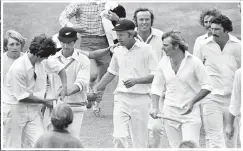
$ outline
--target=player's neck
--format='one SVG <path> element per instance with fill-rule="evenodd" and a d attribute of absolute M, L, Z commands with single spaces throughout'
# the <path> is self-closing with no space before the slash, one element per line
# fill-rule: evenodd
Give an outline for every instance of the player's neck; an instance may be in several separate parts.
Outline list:
<path fill-rule="evenodd" d="M 20 57 L 20 53 L 22 52 L 16 52 L 18 53 L 14 52 L 15 53 L 8 51 L 7 52 L 7 56 L 12 59 L 16 59 Z"/>
<path fill-rule="evenodd" d="M 151 27 L 150 30 L 142 31 L 138 31 L 139 36 L 144 40 L 142 41 L 146 41 L 151 34 Z"/>
<path fill-rule="evenodd" d="M 71 50 L 64 50 L 63 48 L 62 53 L 62 55 L 66 58 L 72 56 L 74 52 L 74 48 Z"/>

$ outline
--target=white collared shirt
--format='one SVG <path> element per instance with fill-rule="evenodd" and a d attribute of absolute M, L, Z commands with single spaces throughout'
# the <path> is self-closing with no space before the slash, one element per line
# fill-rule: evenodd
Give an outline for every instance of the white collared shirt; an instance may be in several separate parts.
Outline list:
<path fill-rule="evenodd" d="M 211 87 L 208 80 L 208 76 L 205 68 L 201 61 L 196 57 L 192 55 L 188 52 L 186 50 L 185 54 L 185 58 L 182 61 L 178 71 L 176 75 L 175 73 L 171 66 L 170 58 L 166 56 L 163 57 L 160 61 L 157 67 L 154 79 L 152 84 L 151 93 L 157 95 L 162 96 L 161 92 L 166 91 L 165 94 L 165 100 L 164 104 L 166 105 L 173 106 L 181 108 L 184 103 L 190 99 L 192 99 L 198 92 L 199 94 L 200 89 L 206 89 L 211 91 Z"/>
<path fill-rule="evenodd" d="M 152 47 L 149 45 L 139 41 L 136 41 L 136 42 L 130 50 L 123 46 L 119 46 L 114 49 L 114 53 L 108 69 L 107 71 L 114 75 L 119 75 L 118 85 L 114 93 L 115 94 L 118 92 L 132 93 L 139 94 L 149 94 L 150 92 L 151 84 L 137 84 L 130 88 L 126 88 L 122 81 L 131 78 L 139 78 L 147 76 L 151 74 L 154 74 L 157 63 L 157 62 L 152 53 Z"/>
<path fill-rule="evenodd" d="M 63 65 L 58 62 L 57 62 L 49 57 L 48 59 L 44 60 L 41 62 L 35 63 L 35 67 L 32 65 L 28 57 L 27 53 L 25 53 L 25 54 L 16 60 L 15 61 L 10 68 L 8 73 L 6 75 L 3 87 L 3 100 L 5 103 L 12 104 L 18 104 L 18 101 L 28 97 L 29 95 L 33 93 L 33 95 L 43 99 L 44 97 L 46 85 L 46 79 L 47 73 L 54 73 L 58 74 L 63 68 Z M 36 81 L 34 78 L 34 73 L 36 73 Z"/>
<path fill-rule="evenodd" d="M 233 82 L 235 73 L 235 71 L 241 67 L 241 47 L 240 40 L 239 40 L 235 37 L 229 34 L 229 39 L 222 51 L 218 44 L 214 41 L 212 36 L 207 39 L 202 47 L 198 56 L 204 63 L 210 78 L 211 83 L 213 87 L 212 94 L 225 95 L 231 94 L 233 86 Z"/>
<path fill-rule="evenodd" d="M 234 84 L 233 85 L 233 89 L 232 93 L 231 100 L 229 108 L 229 112 L 233 115 L 236 116 L 240 116 L 241 114 L 241 68 L 237 70 L 235 74 Z"/>
<path fill-rule="evenodd" d="M 77 51 L 81 51 L 77 49 L 74 49 L 72 56 L 65 58 L 62 54 L 62 50 L 61 50 L 54 56 L 53 57 L 56 61 L 60 62 L 65 66 L 73 59 L 75 60 L 65 69 L 67 76 L 67 89 L 70 89 L 75 83 L 80 89 L 80 91 L 70 96 L 67 96 L 64 98 L 67 103 L 81 102 L 85 102 L 87 99 L 86 93 L 88 92 L 90 76 L 90 60 L 84 55 Z M 60 78 L 56 77 L 58 76 L 53 74 L 49 75 L 51 83 L 51 94 L 57 94 L 57 92 L 60 86 L 61 86 L 61 82 Z"/>
<path fill-rule="evenodd" d="M 205 41 L 208 37 L 208 33 L 205 34 L 198 37 L 197 38 L 195 41 L 194 47 L 193 50 L 193 55 L 198 56 L 199 54 L 200 49 L 201 47 L 205 42 Z"/>
<path fill-rule="evenodd" d="M 161 30 L 151 27 L 151 33 L 149 37 L 148 37 L 146 41 L 143 40 L 140 36 L 141 35 L 137 35 L 137 38 L 142 42 L 144 42 L 152 46 L 153 52 L 153 54 L 157 60 L 159 62 L 164 55 L 164 52 L 162 48 L 163 47 L 162 38 L 163 32 Z M 135 30 L 137 30 L 136 28 Z"/>
<path fill-rule="evenodd" d="M 13 63 L 16 59 L 13 59 L 7 56 L 7 52 L 3 53 L 2 63 L 3 65 L 3 81 L 5 79 L 5 75 L 6 75 L 9 69 Z M 21 56 L 25 53 L 21 52 L 20 55 Z"/>

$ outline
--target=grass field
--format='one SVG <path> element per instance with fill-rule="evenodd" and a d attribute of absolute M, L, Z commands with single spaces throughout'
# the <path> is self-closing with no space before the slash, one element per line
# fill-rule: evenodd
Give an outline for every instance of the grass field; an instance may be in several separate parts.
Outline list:
<path fill-rule="evenodd" d="M 127 9 L 127 18 L 131 19 L 136 8 L 141 7 L 146 7 L 152 10 L 155 15 L 154 27 L 155 27 L 164 31 L 170 30 L 174 28 L 181 31 L 189 45 L 189 50 L 191 53 L 195 38 L 205 33 L 204 29 L 199 24 L 199 17 L 202 9 L 211 8 L 218 8 L 224 14 L 228 16 L 232 20 L 234 29 L 233 34 L 240 38 L 241 28 L 241 21 L 239 9 L 236 3 L 170 3 L 120 3 Z M 68 3 L 4 3 L 3 8 L 3 33 L 10 29 L 13 29 L 19 32 L 25 37 L 27 38 L 27 43 L 24 50 L 28 49 L 29 43 L 33 37 L 42 33 L 45 33 L 50 36 L 58 32 L 60 26 L 58 20 L 60 14 Z M 114 80 L 107 88 L 101 105 L 102 109 L 102 118 L 97 118 L 92 114 L 91 110 L 87 111 L 84 118 L 82 128 L 81 139 L 84 146 L 88 148 L 109 148 L 113 147 L 112 142 L 112 137 L 113 125 L 112 121 L 113 99 L 112 93 L 116 85 Z M 206 146 L 202 135 L 201 143 L 202 147 Z"/>

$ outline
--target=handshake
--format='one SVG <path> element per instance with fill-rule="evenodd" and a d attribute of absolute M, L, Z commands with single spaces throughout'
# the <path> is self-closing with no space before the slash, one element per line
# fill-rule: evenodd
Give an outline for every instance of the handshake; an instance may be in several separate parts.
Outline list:
<path fill-rule="evenodd" d="M 98 102 L 100 102 L 102 99 L 102 95 L 103 91 L 98 91 L 95 89 L 92 90 L 91 88 L 89 93 L 87 93 L 87 98 L 88 102 L 86 106 L 88 109 L 91 108 L 95 101 Z"/>

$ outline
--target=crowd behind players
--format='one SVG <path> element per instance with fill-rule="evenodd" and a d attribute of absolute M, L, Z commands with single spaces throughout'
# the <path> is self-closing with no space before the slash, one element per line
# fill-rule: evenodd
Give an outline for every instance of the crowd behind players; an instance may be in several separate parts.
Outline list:
<path fill-rule="evenodd" d="M 200 148 L 199 138 L 202 124 L 205 131 L 206 148 L 235 148 L 240 145 L 239 136 L 240 132 L 241 82 L 241 41 L 231 34 L 233 27 L 231 20 L 216 9 L 203 10 L 200 16 L 200 23 L 205 29 L 205 34 L 196 38 L 192 55 L 188 51 L 188 46 L 180 31 L 175 30 L 164 32 L 153 27 L 154 15 L 150 9 L 140 8 L 134 12 L 133 21 L 126 19 L 126 12 L 124 7 L 114 2 L 89 2 L 85 3 L 70 3 L 61 14 L 59 20 L 62 27 L 53 37 L 48 37 L 44 34 L 34 37 L 25 54 L 23 50 L 26 40 L 22 35 L 12 29 L 5 32 L 3 46 L 4 50 L 2 62 L 3 66 L 3 147 L 8 148 L 83 148 L 80 139 L 81 126 L 85 111 L 91 107 L 95 116 L 99 117 L 101 113 L 100 105 L 107 84 L 111 82 L 114 78 L 118 76 L 118 83 L 114 93 L 113 128 L 113 143 L 115 148 L 129 148 L 127 137 L 130 131 L 132 142 L 134 148 L 161 148 L 168 147 L 167 143 L 172 148 Z M 80 46 L 74 48 L 76 41 L 80 39 Z M 76 18 L 76 25 L 71 22 L 72 18 Z"/>

